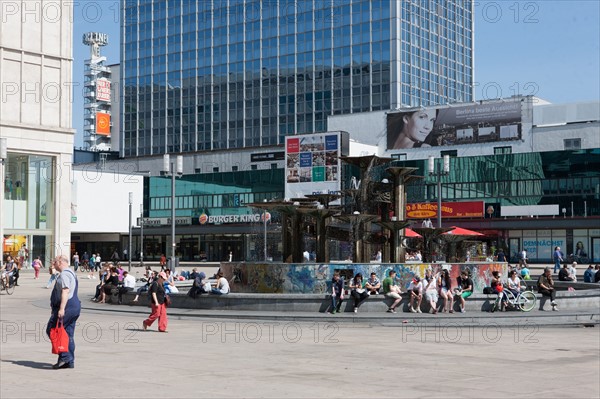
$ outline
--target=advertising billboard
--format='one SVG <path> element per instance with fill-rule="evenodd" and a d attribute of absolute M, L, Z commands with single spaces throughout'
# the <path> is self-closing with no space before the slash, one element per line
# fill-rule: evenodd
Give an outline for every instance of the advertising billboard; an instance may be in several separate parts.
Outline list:
<path fill-rule="evenodd" d="M 442 202 L 442 219 L 452 218 L 484 217 L 484 201 L 471 201 L 469 202 Z M 438 203 L 410 203 L 406 205 L 406 219 L 420 219 L 433 218 L 437 216 L 438 208 Z"/>
<path fill-rule="evenodd" d="M 387 114 L 387 149 L 401 149 L 438 146 L 445 146 L 491 142 L 517 140 L 522 138 L 522 101 L 511 101 L 477 104 L 471 104 L 463 106 L 449 106 L 437 108 L 427 108 L 415 109 L 405 112 L 395 112 Z"/>
<path fill-rule="evenodd" d="M 290 136 L 286 137 L 285 154 L 286 165 L 285 174 L 286 178 L 285 187 L 285 198 L 301 198 L 306 195 L 339 192 L 341 188 L 340 178 L 341 166 L 340 156 L 348 155 L 349 141 L 347 132 L 328 132 L 324 133 Z"/>
<path fill-rule="evenodd" d="M 96 113 L 96 133 L 100 135 L 110 135 L 110 114 L 105 113 L 101 112 L 97 112 L 99 113 Z"/>
<path fill-rule="evenodd" d="M 96 81 L 96 100 L 99 101 L 110 102 L 111 100 L 111 82 L 105 78 L 101 78 Z"/>

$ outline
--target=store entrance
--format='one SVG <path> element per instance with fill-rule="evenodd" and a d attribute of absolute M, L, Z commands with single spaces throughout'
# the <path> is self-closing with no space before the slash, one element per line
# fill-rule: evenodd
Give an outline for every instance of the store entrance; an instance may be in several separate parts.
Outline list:
<path fill-rule="evenodd" d="M 229 255 L 231 251 L 232 261 L 240 261 L 244 260 L 243 239 L 241 235 L 214 235 L 209 238 L 206 238 L 202 246 L 207 249 L 205 249 L 208 261 L 215 262 L 229 261 Z"/>

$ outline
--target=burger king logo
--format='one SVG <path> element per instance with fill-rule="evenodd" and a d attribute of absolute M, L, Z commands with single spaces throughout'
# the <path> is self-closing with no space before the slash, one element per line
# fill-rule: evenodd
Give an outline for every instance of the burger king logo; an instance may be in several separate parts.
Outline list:
<path fill-rule="evenodd" d="M 208 215 L 206 213 L 202 213 L 199 217 L 199 223 L 203 225 L 207 223 L 208 219 Z"/>

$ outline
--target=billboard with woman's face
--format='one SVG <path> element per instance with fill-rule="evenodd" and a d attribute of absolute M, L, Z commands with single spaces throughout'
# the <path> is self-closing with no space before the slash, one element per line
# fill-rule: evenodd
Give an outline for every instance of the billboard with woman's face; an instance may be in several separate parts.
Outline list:
<path fill-rule="evenodd" d="M 503 102 L 478 104 L 471 104 L 464 106 L 450 106 L 439 108 L 424 108 L 403 112 L 393 112 L 387 114 L 387 149 L 403 149 L 436 146 L 442 146 L 516 140 L 521 139 L 522 101 Z"/>

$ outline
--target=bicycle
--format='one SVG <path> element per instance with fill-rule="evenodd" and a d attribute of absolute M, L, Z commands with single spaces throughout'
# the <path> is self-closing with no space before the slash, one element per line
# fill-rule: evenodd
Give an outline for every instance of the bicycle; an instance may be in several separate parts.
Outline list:
<path fill-rule="evenodd" d="M 537 299 L 535 293 L 530 290 L 526 289 L 519 292 L 519 293 L 516 297 L 513 292 L 507 289 L 504 289 L 501 294 L 498 294 L 496 300 L 492 303 L 491 308 L 492 313 L 501 307 L 502 302 L 506 302 L 508 306 L 523 311 L 528 312 L 532 310 L 535 306 Z"/>
<path fill-rule="evenodd" d="M 0 280 L 0 291 L 5 290 L 8 295 L 10 295 L 14 292 L 15 286 L 13 276 L 9 276 L 9 283 L 7 287 L 5 280 L 5 277 L 1 277 Z"/>

